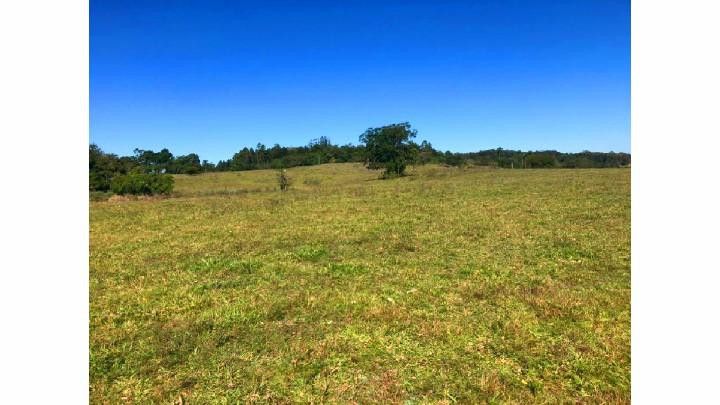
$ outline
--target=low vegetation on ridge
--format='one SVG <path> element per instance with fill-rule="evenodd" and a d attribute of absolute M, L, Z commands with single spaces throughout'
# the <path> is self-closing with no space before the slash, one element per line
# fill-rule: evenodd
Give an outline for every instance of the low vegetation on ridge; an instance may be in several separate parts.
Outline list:
<path fill-rule="evenodd" d="M 497 149 L 465 153 L 440 152 L 425 140 L 418 144 L 411 140 L 418 135 L 408 122 L 367 129 L 359 138 L 360 145 L 333 145 L 326 136 L 313 140 L 305 147 L 282 147 L 277 144 L 270 148 L 258 142 L 256 149 L 245 147 L 227 160 L 221 160 L 216 164 L 203 160 L 195 153 L 175 157 L 167 148 L 157 152 L 150 150 L 135 149 L 133 156 L 119 156 L 103 152 L 95 143 L 89 146 L 89 188 L 93 196 L 117 190 L 112 179 L 122 176 L 122 184 L 136 185 L 132 187 L 121 187 L 122 194 L 169 194 L 173 187 L 164 187 L 170 182 L 168 174 L 195 174 L 213 172 L 277 169 L 333 163 L 364 163 L 370 169 L 383 169 L 382 178 L 401 177 L 408 165 L 440 164 L 455 167 L 476 166 L 514 168 L 608 168 L 627 167 L 630 163 L 630 155 L 626 153 L 602 152 L 561 153 L 556 151 L 518 151 Z M 155 185 L 162 184 L 162 187 L 151 187 L 147 184 Z"/>

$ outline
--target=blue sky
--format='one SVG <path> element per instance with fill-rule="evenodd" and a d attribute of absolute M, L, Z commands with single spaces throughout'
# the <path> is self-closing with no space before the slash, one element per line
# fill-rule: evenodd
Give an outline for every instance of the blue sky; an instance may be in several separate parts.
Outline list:
<path fill-rule="evenodd" d="M 366 128 L 408 120 L 419 132 L 418 141 L 425 139 L 441 150 L 471 151 L 501 147 L 505 149 L 579 151 L 630 151 L 630 1 L 599 0 L 503 1 L 194 1 L 90 1 L 90 140 L 108 152 L 131 155 L 134 148 L 158 150 L 166 146 L 176 155 L 194 152 L 211 161 L 228 158 L 242 147 L 258 144 L 304 145 L 311 139 L 326 135 L 334 143 L 355 143 Z"/>

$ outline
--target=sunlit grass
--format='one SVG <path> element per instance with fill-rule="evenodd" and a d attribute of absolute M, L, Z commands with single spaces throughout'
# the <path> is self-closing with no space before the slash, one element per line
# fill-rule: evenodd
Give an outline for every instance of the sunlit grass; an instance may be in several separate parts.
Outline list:
<path fill-rule="evenodd" d="M 527 170 L 453 169 L 431 166 L 412 169 L 409 177 L 385 181 L 356 164 L 338 164 L 290 169 L 291 190 L 280 194 L 273 170 L 176 176 L 176 196 L 170 199 L 90 203 L 91 398 L 94 403 L 170 402 L 182 394 L 189 403 L 300 402 L 578 402 L 630 402 L 630 171 L 622 169 L 574 170 Z"/>

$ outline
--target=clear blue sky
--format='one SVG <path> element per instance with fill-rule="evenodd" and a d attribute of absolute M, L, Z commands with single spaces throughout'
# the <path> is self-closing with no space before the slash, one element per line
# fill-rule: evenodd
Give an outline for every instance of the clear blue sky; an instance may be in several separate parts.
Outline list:
<path fill-rule="evenodd" d="M 131 155 L 134 148 L 158 150 L 166 146 L 176 155 L 194 152 L 211 161 L 228 158 L 242 147 L 258 144 L 305 145 L 310 139 L 325 135 L 334 143 L 355 143 L 366 128 L 408 120 L 419 132 L 418 141 L 425 139 L 441 150 L 470 151 L 500 147 L 507 149 L 577 151 L 630 151 L 630 2 L 610 0 L 494 1 L 195 1 L 144 1 L 90 0 L 90 140 L 109 152 Z"/>

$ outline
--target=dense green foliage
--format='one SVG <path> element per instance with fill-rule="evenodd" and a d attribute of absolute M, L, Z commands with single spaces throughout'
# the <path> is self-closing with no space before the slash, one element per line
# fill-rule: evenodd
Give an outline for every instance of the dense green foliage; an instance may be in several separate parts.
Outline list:
<path fill-rule="evenodd" d="M 89 187 L 91 191 L 109 191 L 111 187 L 111 181 L 113 177 L 119 174 L 126 174 L 137 166 L 137 162 L 132 158 L 126 157 L 119 157 L 113 154 L 105 154 L 96 144 L 91 144 L 89 150 Z"/>
<path fill-rule="evenodd" d="M 198 154 L 193 153 L 182 156 L 175 157 L 168 149 L 163 149 L 159 152 L 155 152 L 148 150 L 135 149 L 135 154 L 134 158 L 138 167 L 142 168 L 142 172 L 151 173 L 184 174 L 197 174 L 203 171 Z"/>
<path fill-rule="evenodd" d="M 410 141 L 417 136 L 417 131 L 413 130 L 409 123 L 401 123 L 375 128 L 370 128 L 360 136 L 359 141 L 365 145 L 365 165 L 370 169 L 384 169 L 383 177 L 397 177 L 403 175 L 408 164 L 417 161 L 418 151 L 418 146 Z"/>
<path fill-rule="evenodd" d="M 288 403 L 369 404 L 617 404 L 630 402 L 630 169 L 560 170 L 503 170 L 472 166 L 462 169 L 431 164 L 408 167 L 408 175 L 392 181 L 377 181 L 377 175 L 357 163 L 288 168 L 293 185 L 286 193 L 277 192 L 277 170 L 176 175 L 175 199 L 90 202 L 89 300 L 90 402 L 94 404 L 171 403 L 183 395 L 185 404 Z"/>
<path fill-rule="evenodd" d="M 135 155 L 130 157 L 104 153 L 97 145 L 91 144 L 89 150 L 89 187 L 91 191 L 112 191 L 118 194 L 169 194 L 172 189 L 172 178 L 168 174 L 199 174 L 203 169 L 199 162 L 199 156 L 193 153 L 188 155 L 175 157 L 166 149 L 157 152 L 135 149 Z"/>
<path fill-rule="evenodd" d="M 174 180 L 172 176 L 166 174 L 152 173 L 132 173 L 128 174 L 121 174 L 114 177 L 111 182 L 111 189 L 113 193 L 121 195 L 151 195 L 170 194 L 173 188 Z"/>
<path fill-rule="evenodd" d="M 256 148 L 244 148 L 233 155 L 231 159 L 219 161 L 213 171 L 236 171 L 273 168 L 285 168 L 330 163 L 360 162 L 363 158 L 363 148 L 351 145 L 333 145 L 327 137 L 321 137 L 311 141 L 307 146 L 293 147 L 282 147 L 277 144 L 269 148 L 262 144 L 257 144 Z"/>
<path fill-rule="evenodd" d="M 446 161 L 449 156 L 453 156 L 457 160 L 468 164 L 480 166 L 496 166 L 506 168 L 607 168 L 628 167 L 631 162 L 631 155 L 626 153 L 604 152 L 595 152 L 585 151 L 578 153 L 563 153 L 551 150 L 545 151 L 526 151 L 506 150 L 500 148 L 496 149 L 466 153 L 446 154 Z"/>

